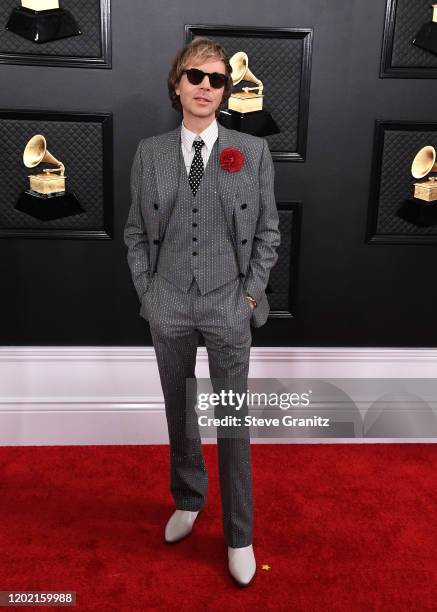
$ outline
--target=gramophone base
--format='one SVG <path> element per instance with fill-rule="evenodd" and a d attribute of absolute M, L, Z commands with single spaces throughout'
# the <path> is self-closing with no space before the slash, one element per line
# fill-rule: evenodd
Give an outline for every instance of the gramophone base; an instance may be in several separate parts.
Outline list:
<path fill-rule="evenodd" d="M 274 134 L 280 133 L 279 128 L 269 112 L 265 110 L 255 111 L 247 113 L 242 113 L 229 109 L 219 112 L 218 120 L 224 127 L 257 136 L 262 137 Z"/>
<path fill-rule="evenodd" d="M 6 27 L 6 29 L 35 43 L 43 43 L 59 39 L 78 35 L 82 34 L 73 16 L 68 10 L 62 9 L 54 9 L 42 11 L 35 11 L 21 7 L 16 7 L 12 12 Z"/>
<path fill-rule="evenodd" d="M 60 194 L 50 195 L 38 194 L 29 190 L 22 192 L 15 207 L 18 210 L 42 221 L 46 221 L 58 219 L 83 213 L 84 211 L 73 192 L 64 192 Z"/>
<path fill-rule="evenodd" d="M 406 199 L 397 213 L 397 216 L 419 227 L 428 227 L 437 224 L 437 201 L 433 202 L 428 202 L 415 198 Z"/>
<path fill-rule="evenodd" d="M 437 55 L 437 22 L 432 21 L 423 25 L 412 42 L 415 45 L 433 53 Z"/>

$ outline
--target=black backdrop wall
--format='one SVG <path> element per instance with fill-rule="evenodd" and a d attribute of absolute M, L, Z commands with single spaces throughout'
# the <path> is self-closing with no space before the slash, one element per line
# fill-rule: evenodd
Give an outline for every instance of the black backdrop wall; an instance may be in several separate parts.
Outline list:
<path fill-rule="evenodd" d="M 301 201 L 302 221 L 293 317 L 273 319 L 253 333 L 253 345 L 378 346 L 436 346 L 435 310 L 437 290 L 435 281 L 436 244 L 367 244 L 365 239 L 375 119 L 430 121 L 437 119 L 436 105 L 437 84 L 433 79 L 379 78 L 385 7 L 384 0 L 318 0 L 222 1 L 146 2 L 142 0 L 112 0 L 112 69 L 30 66 L 0 64 L 0 108 L 7 109 L 114 113 L 114 240 L 0 238 L 1 293 L 0 310 L 1 345 L 151 345 L 148 326 L 138 315 L 139 305 L 131 282 L 122 235 L 130 202 L 129 183 L 130 166 L 139 139 L 174 128 L 180 120 L 167 99 L 166 79 L 171 60 L 184 41 L 184 24 L 310 28 L 314 30 L 306 159 L 305 163 L 275 162 L 277 202 Z"/>

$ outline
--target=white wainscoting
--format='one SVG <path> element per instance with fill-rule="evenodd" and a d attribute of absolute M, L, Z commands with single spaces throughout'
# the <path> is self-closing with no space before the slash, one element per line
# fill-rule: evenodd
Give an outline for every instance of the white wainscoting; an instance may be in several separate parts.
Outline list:
<path fill-rule="evenodd" d="M 2 347 L 0 351 L 0 445 L 147 444 L 168 443 L 163 400 L 153 347 L 138 348 L 102 347 Z M 252 347 L 249 378 L 437 378 L 437 349 L 345 348 L 305 348 Z M 399 441 L 395 439 L 258 439 L 253 442 L 287 443 L 372 442 Z M 206 348 L 198 347 L 196 376 L 206 379 L 209 375 Z M 435 441 L 435 439 L 401 439 L 405 443 Z"/>

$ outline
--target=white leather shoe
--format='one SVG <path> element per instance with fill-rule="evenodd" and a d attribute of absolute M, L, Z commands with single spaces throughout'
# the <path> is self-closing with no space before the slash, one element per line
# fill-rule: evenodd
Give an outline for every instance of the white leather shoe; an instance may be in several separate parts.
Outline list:
<path fill-rule="evenodd" d="M 191 532 L 194 522 L 200 511 L 186 511 L 177 509 L 170 518 L 165 528 L 165 541 L 168 543 L 174 543 L 179 541 L 185 537 Z"/>
<path fill-rule="evenodd" d="M 250 546 L 239 548 L 233 548 L 228 545 L 228 567 L 231 574 L 240 586 L 247 586 L 252 580 L 256 571 L 256 563 L 253 550 L 253 545 L 248 545 Z"/>

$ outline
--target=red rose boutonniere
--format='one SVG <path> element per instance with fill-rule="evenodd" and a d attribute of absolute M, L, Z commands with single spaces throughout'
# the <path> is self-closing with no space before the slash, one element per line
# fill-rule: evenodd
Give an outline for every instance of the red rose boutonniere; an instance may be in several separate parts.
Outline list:
<path fill-rule="evenodd" d="M 232 172 L 236 172 L 240 170 L 244 163 L 244 157 L 242 152 L 238 149 L 230 147 L 227 147 L 222 150 L 220 154 L 220 164 L 223 169 Z"/>

